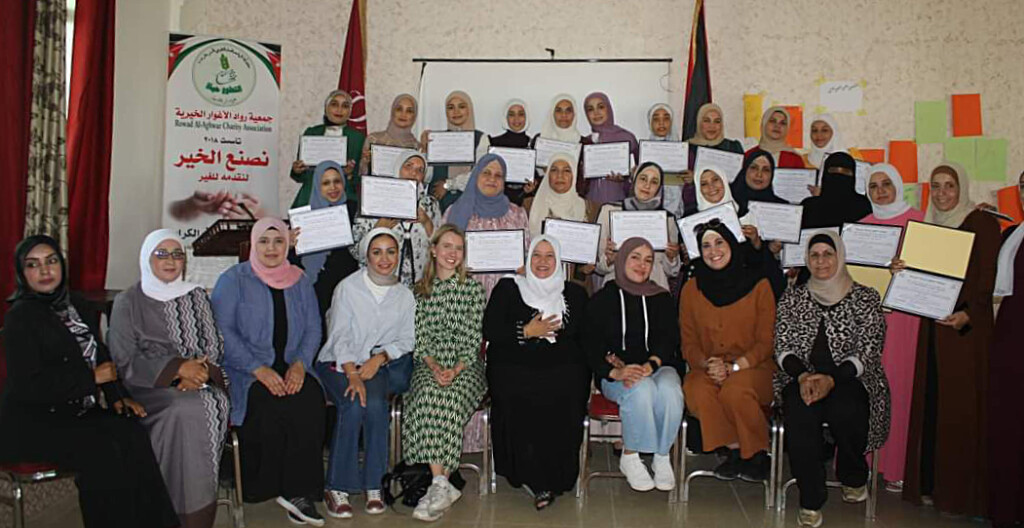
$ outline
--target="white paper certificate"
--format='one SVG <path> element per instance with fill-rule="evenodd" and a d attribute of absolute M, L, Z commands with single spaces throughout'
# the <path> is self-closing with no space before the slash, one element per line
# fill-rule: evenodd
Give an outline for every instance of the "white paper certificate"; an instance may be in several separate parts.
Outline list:
<path fill-rule="evenodd" d="M 842 230 L 842 237 L 846 251 L 847 263 L 881 267 L 887 267 L 898 252 L 903 227 L 893 226 L 851 223 L 845 223 Z"/>
<path fill-rule="evenodd" d="M 691 259 L 697 259 L 701 258 L 700 245 L 696 238 L 695 229 L 698 225 L 705 223 L 713 219 L 717 219 L 729 229 L 740 243 L 746 240 L 744 236 L 735 210 L 730 203 L 719 205 L 685 217 L 677 221 L 678 226 L 686 249 Z"/>
<path fill-rule="evenodd" d="M 324 136 L 302 136 L 300 148 L 300 156 L 303 163 L 310 166 L 315 166 L 324 161 L 333 161 L 343 166 L 347 164 L 347 138 L 343 136 L 336 137 Z"/>
<path fill-rule="evenodd" d="M 290 216 L 291 227 L 301 229 L 296 246 L 296 251 L 298 255 L 339 247 L 352 245 L 354 242 L 349 219 L 347 205 L 336 206 L 295 213 Z"/>
<path fill-rule="evenodd" d="M 668 243 L 667 211 L 661 210 L 656 211 L 611 211 L 609 215 L 610 233 L 612 241 L 618 248 L 624 241 L 630 238 L 637 237 L 645 238 L 656 251 L 664 250 Z"/>
<path fill-rule="evenodd" d="M 630 161 L 629 142 L 614 142 L 601 144 L 583 145 L 584 178 L 601 178 L 613 174 L 628 175 L 630 171 Z"/>
<path fill-rule="evenodd" d="M 656 141 L 642 140 L 640 143 L 640 164 L 648 161 L 656 163 L 661 167 L 664 172 L 680 173 L 688 170 L 688 160 L 689 148 L 686 142 L 662 141 Z"/>
<path fill-rule="evenodd" d="M 398 177 L 394 170 L 394 165 L 397 159 L 405 153 L 416 152 L 415 150 L 411 149 L 381 145 L 371 145 L 370 156 L 371 176 L 394 177 Z"/>
<path fill-rule="evenodd" d="M 561 153 L 568 154 L 578 161 L 581 144 L 577 143 L 565 142 L 543 138 L 538 136 L 534 144 L 534 148 L 537 152 L 536 163 L 537 167 L 546 168 L 550 162 L 550 158 L 556 153 Z"/>
<path fill-rule="evenodd" d="M 856 165 L 855 180 L 855 188 L 856 192 L 862 195 L 867 195 L 867 187 L 870 176 L 870 163 L 861 161 L 855 161 Z"/>
<path fill-rule="evenodd" d="M 390 218 L 410 220 L 415 220 L 418 216 L 418 192 L 416 180 L 381 177 L 366 176 L 361 179 L 360 194 L 360 214 L 367 217 Z"/>
<path fill-rule="evenodd" d="M 962 281 L 909 269 L 905 269 L 897 273 L 893 277 L 882 305 L 891 309 L 934 319 L 942 319 L 953 313 L 962 285 Z"/>
<path fill-rule="evenodd" d="M 823 228 L 807 229 L 801 230 L 799 243 L 795 244 L 784 244 L 781 256 L 781 264 L 783 268 L 802 267 L 806 265 L 805 259 L 805 255 L 808 242 L 815 234 L 826 231 L 831 232 L 839 236 L 841 231 L 837 228 L 831 227 L 829 228 Z"/>
<path fill-rule="evenodd" d="M 493 231 L 466 231 L 466 263 L 468 271 L 478 273 L 509 271 L 514 271 L 524 266 L 524 230 L 495 230 Z"/>
<path fill-rule="evenodd" d="M 474 131 L 432 131 L 428 133 L 427 155 L 428 163 L 435 164 L 462 164 L 475 162 L 475 148 Z"/>
<path fill-rule="evenodd" d="M 704 171 L 706 167 L 716 167 L 726 173 L 721 176 L 727 179 L 729 183 L 734 181 L 742 167 L 744 155 L 705 147 L 698 147 L 697 149 L 694 167 L 694 180 L 699 183 L 700 176 Z"/>
<path fill-rule="evenodd" d="M 765 240 L 771 240 L 789 243 L 799 243 L 800 229 L 802 220 L 803 206 L 755 201 L 750 201 L 747 206 L 754 216 L 760 237 Z"/>
<path fill-rule="evenodd" d="M 489 152 L 500 156 L 504 159 L 507 169 L 507 173 L 505 176 L 506 183 L 526 183 L 532 181 L 536 176 L 535 168 L 537 151 L 530 149 L 499 147 L 490 147 Z"/>
<path fill-rule="evenodd" d="M 810 191 L 807 185 L 816 185 L 817 181 L 816 176 L 816 171 L 812 169 L 776 169 L 772 185 L 775 194 L 793 204 L 798 204 L 803 200 L 812 196 Z"/>
<path fill-rule="evenodd" d="M 562 261 L 583 264 L 595 264 L 599 247 L 601 224 L 595 224 L 549 218 L 543 222 L 543 233 L 552 237 L 559 242 Z"/>

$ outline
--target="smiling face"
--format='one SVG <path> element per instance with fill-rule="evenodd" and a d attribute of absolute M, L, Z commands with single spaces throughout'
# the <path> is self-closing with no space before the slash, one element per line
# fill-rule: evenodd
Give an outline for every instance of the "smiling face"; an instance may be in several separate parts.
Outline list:
<path fill-rule="evenodd" d="M 344 124 L 348 121 L 352 108 L 351 104 L 347 98 L 340 94 L 331 98 L 326 109 L 326 115 L 331 123 L 338 125 Z"/>
<path fill-rule="evenodd" d="M 572 169 L 568 162 L 562 160 L 555 160 L 548 169 L 547 180 L 552 190 L 558 194 L 563 194 L 567 192 L 571 189 L 573 176 Z"/>
<path fill-rule="evenodd" d="M 450 98 L 446 104 L 446 113 L 448 121 L 453 125 L 459 127 L 463 126 L 468 120 L 470 114 L 470 110 L 468 102 L 460 96 L 455 96 Z"/>
<path fill-rule="evenodd" d="M 572 102 L 566 99 L 563 99 L 556 104 L 553 111 L 553 115 L 557 128 L 566 129 L 572 126 L 575 118 L 575 110 Z"/>
<path fill-rule="evenodd" d="M 463 261 L 464 255 L 464 239 L 455 232 L 445 232 L 437 241 L 434 246 L 434 253 L 437 275 L 443 278 L 447 277 L 456 272 Z"/>
<path fill-rule="evenodd" d="M 831 126 L 827 122 L 820 120 L 812 122 L 811 126 L 810 137 L 813 144 L 819 148 L 824 148 L 832 139 L 834 132 Z"/>
<path fill-rule="evenodd" d="M 716 271 L 724 269 L 728 265 L 731 260 L 731 248 L 727 241 L 718 232 L 708 230 L 702 237 L 701 242 L 701 251 L 702 259 L 709 268 Z"/>
<path fill-rule="evenodd" d="M 394 238 L 385 234 L 379 234 L 371 241 L 367 251 L 367 260 L 370 267 L 378 274 L 384 276 L 389 276 L 394 271 L 398 258 L 398 247 Z"/>
<path fill-rule="evenodd" d="M 661 185 L 661 176 L 657 168 L 650 166 L 643 170 L 637 175 L 634 187 L 634 192 L 636 197 L 639 201 L 644 202 L 654 199 L 657 195 Z"/>
<path fill-rule="evenodd" d="M 724 198 L 725 192 L 724 182 L 720 176 L 713 171 L 707 170 L 700 175 L 700 192 L 707 201 L 712 204 L 717 204 Z"/>
<path fill-rule="evenodd" d="M 402 97 L 395 105 L 392 109 L 392 119 L 397 126 L 401 128 L 409 128 L 414 124 L 416 116 L 415 102 L 409 97 Z"/>
<path fill-rule="evenodd" d="M 651 117 L 650 127 L 653 134 L 658 137 L 667 137 L 671 131 L 672 121 L 671 114 L 663 108 L 659 108 L 654 111 Z"/>
<path fill-rule="evenodd" d="M 721 114 L 715 110 L 708 110 L 703 116 L 699 125 L 701 136 L 706 139 L 713 139 L 718 137 L 722 133 L 723 120 Z"/>
<path fill-rule="evenodd" d="M 949 211 L 955 208 L 959 202 L 960 188 L 957 179 L 951 174 L 941 172 L 932 176 L 930 184 L 931 198 L 933 203 L 939 211 Z"/>
<path fill-rule="evenodd" d="M 498 161 L 492 161 L 484 167 L 477 178 L 477 189 L 484 195 L 488 197 L 496 196 L 504 191 L 504 174 L 501 166 Z"/>
<path fill-rule="evenodd" d="M 261 264 L 268 268 L 274 268 L 282 264 L 286 260 L 289 246 L 287 236 L 276 229 L 270 228 L 257 238 L 256 249 L 257 258 Z"/>
<path fill-rule="evenodd" d="M 766 125 L 765 130 L 766 135 L 771 139 L 776 141 L 784 139 L 788 133 L 788 120 L 786 116 L 783 112 L 776 111 L 771 114 Z"/>
<path fill-rule="evenodd" d="M 608 113 L 608 109 L 606 104 L 602 98 L 598 97 L 593 97 L 585 100 L 585 111 L 589 122 L 591 126 L 598 126 L 602 125 L 607 121 Z"/>
<path fill-rule="evenodd" d="M 530 256 L 530 264 L 533 275 L 539 279 L 546 279 L 554 274 L 558 264 L 555 251 L 552 245 L 546 241 L 542 241 L 536 245 Z"/>
<path fill-rule="evenodd" d="M 412 156 L 405 161 L 401 167 L 399 173 L 400 179 L 413 180 L 423 183 L 425 176 L 425 164 L 423 159 L 419 156 Z"/>
<path fill-rule="evenodd" d="M 747 186 L 751 189 L 757 191 L 763 190 L 769 187 L 772 182 L 772 171 L 771 164 L 765 156 L 759 156 L 747 168 L 745 175 Z"/>
<path fill-rule="evenodd" d="M 896 197 L 897 191 L 890 177 L 885 172 L 876 172 L 871 175 L 868 184 L 868 193 L 872 202 L 877 205 L 887 205 L 893 203 Z"/>
<path fill-rule="evenodd" d="M 321 175 L 320 182 L 320 191 L 322 196 L 332 203 L 340 200 L 344 192 L 344 181 L 340 172 L 335 169 L 328 169 Z"/>
<path fill-rule="evenodd" d="M 627 256 L 625 263 L 625 273 L 627 278 L 631 281 L 637 283 L 645 283 L 649 278 L 653 267 L 654 257 L 653 252 L 649 246 L 641 245 L 630 252 Z"/>
<path fill-rule="evenodd" d="M 164 240 L 158 245 L 150 255 L 149 260 L 150 267 L 154 275 L 161 281 L 165 283 L 171 283 L 180 277 L 184 269 L 185 263 L 185 254 L 180 243 L 174 240 Z"/>
<path fill-rule="evenodd" d="M 526 125 L 526 113 L 525 108 L 521 105 L 517 104 L 509 107 L 506 117 L 509 129 L 514 132 L 522 132 Z"/>
<path fill-rule="evenodd" d="M 62 278 L 62 270 L 59 256 L 48 244 L 37 244 L 26 255 L 23 262 L 24 275 L 28 286 L 32 291 L 42 294 L 50 294 L 60 286 Z"/>
<path fill-rule="evenodd" d="M 807 263 L 810 271 L 814 278 L 820 280 L 827 280 L 832 278 L 836 274 L 838 267 L 838 257 L 835 249 L 822 241 L 811 246 L 808 255 Z"/>

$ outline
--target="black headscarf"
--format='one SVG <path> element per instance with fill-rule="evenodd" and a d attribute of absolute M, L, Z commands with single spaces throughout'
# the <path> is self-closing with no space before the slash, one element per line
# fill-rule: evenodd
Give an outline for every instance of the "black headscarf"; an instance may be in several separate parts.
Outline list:
<path fill-rule="evenodd" d="M 756 147 L 745 155 L 742 167 L 730 185 L 733 198 L 738 207 L 737 216 L 742 217 L 748 213 L 748 205 L 750 201 L 756 201 L 772 203 L 789 203 L 775 194 L 773 189 L 774 173 L 776 168 L 774 159 L 771 153 Z M 767 187 L 761 190 L 755 190 L 749 187 L 746 180 L 746 173 L 753 162 L 762 157 L 768 160 L 772 174 L 772 179 Z"/>
<path fill-rule="evenodd" d="M 713 231 L 719 234 L 729 245 L 732 251 L 730 261 L 725 268 L 718 270 L 713 270 L 704 262 L 703 257 L 695 260 L 694 269 L 698 289 L 715 307 L 722 307 L 732 304 L 747 295 L 764 276 L 762 269 L 748 267 L 746 255 L 730 229 L 724 224 L 715 220 L 695 227 L 698 243 L 702 242 L 703 236 L 709 231 Z"/>
<path fill-rule="evenodd" d="M 46 303 L 57 309 L 67 306 L 69 299 L 67 284 L 67 265 L 57 241 L 46 235 L 32 235 L 24 239 L 16 246 L 14 255 L 16 279 L 16 290 L 7 300 L 12 303 L 21 300 L 34 300 Z M 38 293 L 30 287 L 25 276 L 25 260 L 30 251 L 40 244 L 44 244 L 52 248 L 60 261 L 61 273 L 61 282 L 53 292 L 47 293 Z"/>
<path fill-rule="evenodd" d="M 826 159 L 821 170 L 821 196 L 807 198 L 801 203 L 804 207 L 802 228 L 838 227 L 848 222 L 856 222 L 871 214 L 873 210 L 867 197 L 859 194 L 855 191 L 856 177 L 856 161 L 846 152 L 837 152 L 829 155 Z"/>

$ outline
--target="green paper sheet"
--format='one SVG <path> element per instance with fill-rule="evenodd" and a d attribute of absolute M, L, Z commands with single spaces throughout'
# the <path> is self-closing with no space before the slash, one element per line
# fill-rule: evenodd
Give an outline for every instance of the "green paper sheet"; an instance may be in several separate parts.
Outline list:
<path fill-rule="evenodd" d="M 976 138 L 976 171 L 973 175 L 976 180 L 1006 183 L 1007 166 L 1006 162 L 1008 141 L 1004 139 Z"/>
<path fill-rule="evenodd" d="M 920 197 L 919 184 L 904 184 L 904 201 L 912 207 L 920 210 Z"/>
<path fill-rule="evenodd" d="M 947 117 L 948 113 L 946 100 L 938 101 L 915 101 L 915 139 L 918 144 L 928 144 L 941 143 L 947 138 Z"/>
<path fill-rule="evenodd" d="M 944 142 L 944 156 L 946 160 L 956 162 L 962 165 L 967 171 L 971 178 L 977 178 L 976 161 L 976 150 L 977 138 L 973 137 L 960 137 L 956 138 L 947 138 Z"/>

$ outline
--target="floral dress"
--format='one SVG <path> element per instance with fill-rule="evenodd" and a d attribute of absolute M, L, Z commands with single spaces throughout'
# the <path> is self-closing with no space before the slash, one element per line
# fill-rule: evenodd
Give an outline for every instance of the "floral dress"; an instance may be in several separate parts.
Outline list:
<path fill-rule="evenodd" d="M 400 250 L 400 259 L 399 278 L 404 285 L 411 289 L 422 276 L 428 257 L 431 238 L 423 224 L 416 221 L 401 221 L 391 230 L 402 243 Z M 360 240 L 375 227 L 378 219 L 361 216 L 356 218 L 355 222 L 352 227 L 354 243 L 349 249 L 353 256 L 364 268 L 366 263 L 359 253 Z M 440 225 L 441 214 L 438 203 L 432 196 L 425 194 L 419 198 L 419 207 L 424 210 L 433 224 L 435 231 Z"/>

